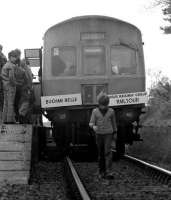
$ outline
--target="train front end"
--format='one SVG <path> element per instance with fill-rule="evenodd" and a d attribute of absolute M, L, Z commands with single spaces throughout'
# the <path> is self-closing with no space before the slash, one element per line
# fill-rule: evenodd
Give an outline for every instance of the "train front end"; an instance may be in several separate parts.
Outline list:
<path fill-rule="evenodd" d="M 138 134 L 139 122 L 139 117 L 142 113 L 142 109 L 147 100 L 145 90 L 145 78 L 144 61 L 141 34 L 139 30 L 134 26 L 125 22 L 113 18 L 98 16 L 86 16 L 84 17 L 79 17 L 63 22 L 52 27 L 45 33 L 44 38 L 43 58 L 42 79 L 42 91 L 43 95 L 41 99 L 41 103 L 42 107 L 47 114 L 48 119 L 52 122 L 56 135 L 56 140 L 62 137 L 65 142 L 68 141 L 73 145 L 83 145 L 91 143 L 91 132 L 88 125 L 92 109 L 97 106 L 97 95 L 102 91 L 106 92 L 110 98 L 110 106 L 114 108 L 117 116 L 118 134 L 118 139 L 117 146 L 118 150 L 122 155 L 126 143 L 132 144 L 133 141 L 141 139 Z"/>

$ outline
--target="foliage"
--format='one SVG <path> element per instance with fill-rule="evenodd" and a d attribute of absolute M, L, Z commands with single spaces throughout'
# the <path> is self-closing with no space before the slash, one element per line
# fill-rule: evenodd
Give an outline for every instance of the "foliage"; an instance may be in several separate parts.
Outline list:
<path fill-rule="evenodd" d="M 143 119 L 144 122 L 153 122 L 154 124 L 158 123 L 160 124 L 164 119 L 165 123 L 167 121 L 171 121 L 170 119 L 171 117 L 171 82 L 168 77 L 162 76 L 160 71 L 156 76 L 157 82 L 156 80 L 150 89 L 149 94 L 149 100 L 147 108 L 147 111 Z"/>
<path fill-rule="evenodd" d="M 169 22 L 170 25 L 171 23 L 171 0 L 154 0 L 154 6 L 161 6 L 162 8 L 163 15 L 165 16 L 164 19 L 165 21 Z M 171 25 L 162 27 L 161 28 L 164 32 L 166 34 L 171 34 Z"/>

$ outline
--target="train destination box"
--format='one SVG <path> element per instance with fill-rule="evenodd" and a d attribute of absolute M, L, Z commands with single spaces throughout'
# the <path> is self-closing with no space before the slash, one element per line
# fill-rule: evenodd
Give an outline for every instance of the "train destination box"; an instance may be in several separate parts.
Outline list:
<path fill-rule="evenodd" d="M 28 184 L 30 172 L 31 155 L 32 135 L 32 125 L 27 125 L 11 124 L 7 125 L 3 124 L 5 125 L 0 125 L 0 182 L 6 181 L 10 183 L 21 184 Z"/>
<path fill-rule="evenodd" d="M 110 101 L 110 106 L 118 106 L 123 105 L 140 104 L 145 104 L 149 101 L 148 100 L 147 92 L 137 92 L 135 93 L 127 93 L 119 94 L 109 95 Z"/>
<path fill-rule="evenodd" d="M 81 105 L 82 103 L 81 94 L 66 94 L 68 95 L 64 95 L 50 96 L 45 96 L 41 97 L 41 104 L 42 108 L 59 107 L 66 106 L 70 106 Z"/>

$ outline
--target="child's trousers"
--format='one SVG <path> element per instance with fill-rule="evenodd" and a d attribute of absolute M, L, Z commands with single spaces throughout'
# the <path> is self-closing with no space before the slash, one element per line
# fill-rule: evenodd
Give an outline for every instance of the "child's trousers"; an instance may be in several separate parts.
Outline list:
<path fill-rule="evenodd" d="M 111 170 L 112 166 L 112 154 L 111 147 L 113 136 L 112 134 L 96 134 L 96 141 L 98 152 L 98 157 L 99 171 L 100 173 L 104 173 L 108 172 L 107 173 Z"/>

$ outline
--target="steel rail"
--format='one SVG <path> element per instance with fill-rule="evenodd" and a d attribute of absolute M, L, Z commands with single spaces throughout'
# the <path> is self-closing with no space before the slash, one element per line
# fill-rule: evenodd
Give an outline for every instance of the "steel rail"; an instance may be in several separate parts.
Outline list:
<path fill-rule="evenodd" d="M 164 184 L 170 184 L 171 182 L 171 171 L 165 169 L 155 165 L 149 163 L 134 157 L 129 155 L 124 155 L 124 158 L 128 160 L 129 161 L 133 162 L 137 164 L 144 169 L 146 173 L 147 173 L 152 177 L 155 179 L 156 179 L 160 182 Z"/>
<path fill-rule="evenodd" d="M 127 160 L 133 162 L 137 164 L 141 167 L 143 167 L 145 171 L 149 172 L 150 175 L 156 179 L 157 179 L 162 183 L 170 184 L 171 182 L 171 171 L 165 169 L 155 165 L 134 157 L 126 154 L 122 157 Z M 115 152 L 116 154 L 116 150 L 112 149 L 112 152 Z"/>
<path fill-rule="evenodd" d="M 66 157 L 67 162 L 70 168 L 72 175 L 74 179 L 80 195 L 82 199 L 83 200 L 91 200 L 91 199 L 82 182 L 79 177 L 79 176 L 72 163 L 72 162 L 69 157 Z"/>
<path fill-rule="evenodd" d="M 140 164 L 144 165 L 145 167 L 153 169 L 159 171 L 164 174 L 168 176 L 170 176 L 171 179 L 171 171 L 167 170 L 152 164 L 150 164 L 146 162 L 131 156 L 127 155 L 124 156 L 124 157 L 133 161 Z"/>

